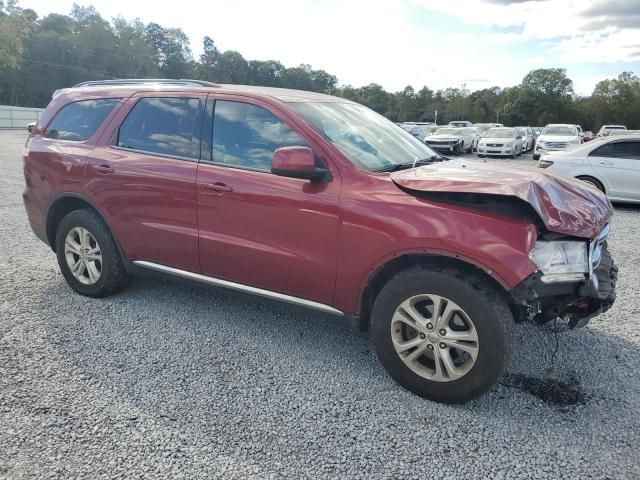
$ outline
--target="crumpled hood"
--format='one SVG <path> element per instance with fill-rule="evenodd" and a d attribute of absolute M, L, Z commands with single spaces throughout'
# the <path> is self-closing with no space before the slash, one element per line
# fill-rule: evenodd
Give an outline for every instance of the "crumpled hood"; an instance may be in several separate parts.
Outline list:
<path fill-rule="evenodd" d="M 429 140 L 442 141 L 454 141 L 459 140 L 462 136 L 458 136 L 449 134 L 434 134 L 429 136 Z"/>
<path fill-rule="evenodd" d="M 515 166 L 484 162 L 471 162 L 463 160 L 452 160 L 392 173 L 391 178 L 398 185 L 409 190 L 428 192 L 466 193 L 487 194 L 516 197 L 530 204 L 549 231 L 585 238 L 593 238 L 600 232 L 613 213 L 611 204 L 603 193 L 575 179 L 536 168 Z"/>

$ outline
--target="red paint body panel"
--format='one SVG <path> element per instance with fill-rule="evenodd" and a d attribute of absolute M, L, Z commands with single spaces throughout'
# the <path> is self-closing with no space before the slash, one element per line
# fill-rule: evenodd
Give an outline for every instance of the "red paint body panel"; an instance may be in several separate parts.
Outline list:
<path fill-rule="evenodd" d="M 370 277 L 387 262 L 403 254 L 428 253 L 458 258 L 483 269 L 509 291 L 537 269 L 527 255 L 539 234 L 531 222 L 420 198 L 402 189 L 436 192 L 472 192 L 516 197 L 531 204 L 550 231 L 586 238 L 595 236 L 612 214 L 607 200 L 588 187 L 539 170 L 506 168 L 487 164 L 461 166 L 461 162 L 449 162 L 391 174 L 378 174 L 360 170 L 290 108 L 286 101 L 344 101 L 311 93 L 238 86 L 219 88 L 123 88 L 86 88 L 62 91 L 50 104 L 30 140 L 30 150 L 24 160 L 27 186 L 23 195 L 29 219 L 36 230 L 44 228 L 46 212 L 57 195 L 68 191 L 87 198 L 104 215 L 128 260 L 145 260 L 321 302 L 353 315 L 359 313 L 362 294 Z M 269 109 L 303 138 L 332 175 L 329 182 L 314 182 L 205 162 L 165 157 L 111 147 L 113 136 L 138 96 L 153 95 L 245 101 Z M 83 98 L 124 98 L 92 138 L 82 143 L 42 139 L 42 130 L 64 104 Z"/>
<path fill-rule="evenodd" d="M 300 179 L 280 177 L 268 173 L 230 168 L 201 163 L 198 170 L 198 216 L 200 232 L 200 258 L 203 274 L 222 278 L 324 303 L 332 304 L 338 248 L 339 221 L 338 198 L 340 187 L 340 181 L 314 184 Z M 207 189 L 206 185 L 215 182 L 228 186 L 232 190 L 221 192 Z"/>
<path fill-rule="evenodd" d="M 536 168 L 505 166 L 493 163 L 472 163 L 461 160 L 457 160 L 422 167 L 408 171 L 397 172 L 392 175 L 394 181 L 405 188 L 422 191 L 435 192 L 483 193 L 517 197 L 531 205 L 550 231 L 573 236 L 592 238 L 600 232 L 613 213 L 611 204 L 603 193 L 595 189 L 585 187 L 584 182 Z"/>

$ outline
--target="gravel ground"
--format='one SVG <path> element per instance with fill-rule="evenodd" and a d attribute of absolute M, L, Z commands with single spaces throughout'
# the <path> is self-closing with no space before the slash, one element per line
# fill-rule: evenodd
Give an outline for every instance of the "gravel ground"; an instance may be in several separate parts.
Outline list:
<path fill-rule="evenodd" d="M 637 245 L 640 211 L 634 208 L 617 208 L 610 245 L 620 267 L 618 301 L 611 310 L 582 331 L 561 331 L 555 374 L 545 374 L 555 342 L 551 327 L 518 328 L 518 355 L 509 371 L 514 375 L 483 398 L 461 406 L 446 406 L 426 401 L 398 387 L 379 365 L 367 335 L 351 332 L 336 319 L 237 294 L 151 274 L 137 275 L 127 291 L 105 300 L 87 299 L 72 292 L 58 271 L 53 253 L 30 232 L 21 201 L 23 182 L 19 155 L 26 136 L 18 132 L 0 132 L 0 478 L 259 478 L 640 478 L 640 337 L 638 333 L 640 262 Z M 559 380 L 577 389 L 579 403 L 565 407 L 526 392 L 546 384 L 538 380 Z"/>

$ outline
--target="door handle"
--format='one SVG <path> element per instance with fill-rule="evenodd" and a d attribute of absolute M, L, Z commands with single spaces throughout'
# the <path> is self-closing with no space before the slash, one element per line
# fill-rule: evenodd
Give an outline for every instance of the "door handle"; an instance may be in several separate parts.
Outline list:
<path fill-rule="evenodd" d="M 599 163 L 602 165 L 613 165 L 613 162 L 609 161 L 600 161 Z"/>
<path fill-rule="evenodd" d="M 213 183 L 207 183 L 204 185 L 207 190 L 209 190 L 220 193 L 227 192 L 232 192 L 233 190 L 231 187 L 221 182 L 215 182 Z"/>
<path fill-rule="evenodd" d="M 110 174 L 115 172 L 114 168 L 106 164 L 101 164 L 103 165 L 94 165 L 93 167 L 96 172 L 102 174 Z"/>

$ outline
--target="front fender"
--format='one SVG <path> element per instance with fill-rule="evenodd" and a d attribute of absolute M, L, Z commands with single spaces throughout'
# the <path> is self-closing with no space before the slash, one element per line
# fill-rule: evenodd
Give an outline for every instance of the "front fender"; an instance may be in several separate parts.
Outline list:
<path fill-rule="evenodd" d="M 443 203 L 423 200 L 410 196 L 404 196 L 403 206 L 386 203 L 384 212 L 378 212 L 379 222 L 359 223 L 358 219 L 346 215 L 342 226 L 340 258 L 338 264 L 334 301 L 335 307 L 349 314 L 358 314 L 363 291 L 373 276 L 390 261 L 406 255 L 428 255 L 452 258 L 474 266 L 484 271 L 508 292 L 537 269 L 527 255 L 535 243 L 538 231 L 533 223 Z"/>

